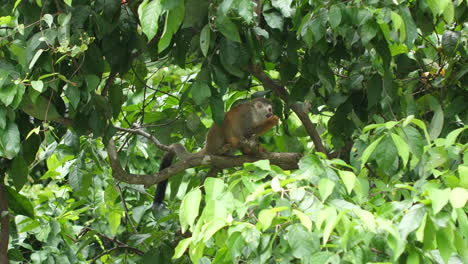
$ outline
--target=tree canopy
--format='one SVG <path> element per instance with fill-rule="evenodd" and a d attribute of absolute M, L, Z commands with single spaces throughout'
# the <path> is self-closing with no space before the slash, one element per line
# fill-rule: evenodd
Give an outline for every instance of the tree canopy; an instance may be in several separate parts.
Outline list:
<path fill-rule="evenodd" d="M 249 0 L 3 0 L 0 9 L 0 263 L 155 263 L 255 263 L 468 263 L 468 44 L 468 0 L 379 1 Z M 259 140 L 269 152 L 252 155 L 192 157 L 181 152 L 171 167 L 159 171 L 161 156 L 175 150 L 173 143 L 180 142 L 192 153 L 202 149 L 209 126 L 223 123 L 224 115 L 232 106 L 262 96 L 273 101 L 273 110 L 282 122 Z M 151 208 L 156 183 L 170 179 L 164 208 Z"/>

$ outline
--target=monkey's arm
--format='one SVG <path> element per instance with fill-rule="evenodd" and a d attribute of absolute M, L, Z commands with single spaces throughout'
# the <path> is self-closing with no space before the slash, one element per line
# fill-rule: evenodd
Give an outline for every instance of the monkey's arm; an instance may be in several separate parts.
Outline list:
<path fill-rule="evenodd" d="M 277 125 L 279 121 L 279 118 L 275 115 L 273 115 L 260 124 L 254 127 L 252 133 L 258 136 L 262 135 L 273 127 Z"/>

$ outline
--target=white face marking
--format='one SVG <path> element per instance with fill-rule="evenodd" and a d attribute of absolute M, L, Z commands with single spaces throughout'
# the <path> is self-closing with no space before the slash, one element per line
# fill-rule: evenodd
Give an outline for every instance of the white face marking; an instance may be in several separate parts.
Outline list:
<path fill-rule="evenodd" d="M 269 105 L 265 105 L 264 103 L 260 102 L 256 102 L 254 105 L 254 113 L 252 113 L 252 119 L 254 123 L 254 124 L 258 124 L 262 122 L 267 119 L 267 116 L 269 112 Z"/>

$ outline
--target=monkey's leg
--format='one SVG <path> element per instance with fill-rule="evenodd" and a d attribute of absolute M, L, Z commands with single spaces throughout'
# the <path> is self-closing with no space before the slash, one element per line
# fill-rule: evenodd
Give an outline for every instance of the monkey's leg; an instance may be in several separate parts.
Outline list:
<path fill-rule="evenodd" d="M 227 136 L 227 140 L 228 144 L 225 144 L 225 146 L 228 145 L 232 148 L 230 149 L 236 149 L 238 148 L 240 143 L 240 139 L 236 137 L 232 136 L 228 137 Z"/>

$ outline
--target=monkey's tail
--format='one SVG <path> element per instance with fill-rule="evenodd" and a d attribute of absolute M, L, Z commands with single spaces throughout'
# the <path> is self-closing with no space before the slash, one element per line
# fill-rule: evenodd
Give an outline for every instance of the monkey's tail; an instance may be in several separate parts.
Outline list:
<path fill-rule="evenodd" d="M 206 155 L 206 150 L 205 148 L 200 151 L 196 153 L 188 153 L 183 145 L 179 143 L 175 143 L 171 145 L 172 150 L 165 153 L 162 159 L 159 170 L 160 171 L 172 165 L 173 160 L 176 155 L 180 158 L 184 159 L 198 157 Z M 159 208 L 162 204 L 164 200 L 166 190 L 168 182 L 168 179 L 158 183 L 156 190 L 153 202 L 153 208 Z"/>
<path fill-rule="evenodd" d="M 160 207 L 164 199 L 167 186 L 169 180 L 165 180 L 159 183 L 158 183 L 153 202 L 153 208 L 157 208 Z M 172 151 L 168 151 L 170 152 L 166 152 L 162 159 L 160 166 L 159 171 L 161 171 L 171 165 L 175 155 L 176 154 Z"/>

